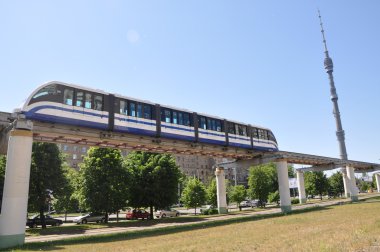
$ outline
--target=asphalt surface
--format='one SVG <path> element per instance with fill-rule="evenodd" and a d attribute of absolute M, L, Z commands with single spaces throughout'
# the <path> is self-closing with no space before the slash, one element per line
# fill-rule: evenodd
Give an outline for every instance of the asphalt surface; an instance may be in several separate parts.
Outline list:
<path fill-rule="evenodd" d="M 151 226 L 122 227 L 110 227 L 95 229 L 81 230 L 80 233 L 66 234 L 54 234 L 34 236 L 28 236 L 24 239 L 26 243 L 35 242 L 43 242 L 61 240 L 72 238 L 105 234 L 123 233 L 123 232 L 143 230 L 149 230 L 166 227 L 188 225 L 199 223 L 199 221 L 188 221 L 190 222 L 178 223 L 158 223 Z M 248 216 L 265 215 L 282 212 L 280 208 L 270 209 L 256 212 L 250 211 L 241 211 L 232 215 L 217 215 L 209 217 L 204 218 L 201 222 L 209 222 L 221 220 L 231 219 Z M 327 201 L 317 202 L 300 205 L 293 205 L 292 208 L 293 210 L 300 209 L 312 208 L 318 206 L 327 206 L 338 205 L 342 203 L 351 201 L 349 199 L 339 199 Z M 359 195 L 359 199 L 364 199 L 373 197 L 380 196 L 380 193 L 373 193 L 369 194 L 365 194 Z"/>

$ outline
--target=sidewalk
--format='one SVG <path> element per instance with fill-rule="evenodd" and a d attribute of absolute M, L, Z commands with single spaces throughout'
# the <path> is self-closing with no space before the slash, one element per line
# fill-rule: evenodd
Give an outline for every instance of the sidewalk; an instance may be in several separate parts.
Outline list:
<path fill-rule="evenodd" d="M 166 227 L 177 226 L 189 225 L 199 223 L 199 221 L 189 221 L 191 222 L 179 223 L 158 223 L 152 226 L 128 227 L 111 227 L 95 229 L 83 230 L 79 231 L 82 233 L 68 234 L 40 235 L 41 236 L 30 236 L 25 238 L 25 243 L 36 242 L 43 242 L 61 240 L 73 238 L 78 237 L 98 235 L 105 234 L 110 234 L 121 233 L 131 231 L 145 230 L 149 230 Z M 203 218 L 201 222 L 211 222 L 220 220 L 233 219 L 241 217 L 253 216 L 258 215 L 265 215 L 277 213 L 281 212 L 281 208 L 277 208 L 273 209 L 256 212 L 250 211 L 243 211 L 229 215 L 220 215 Z M 320 206 L 323 207 L 327 206 L 338 205 L 345 202 L 350 202 L 350 199 L 337 199 L 337 200 L 317 202 L 308 204 L 298 205 L 293 205 L 292 208 L 294 210 L 311 208 Z M 373 197 L 380 196 L 380 193 L 373 193 L 369 194 L 359 195 L 359 200 Z"/>

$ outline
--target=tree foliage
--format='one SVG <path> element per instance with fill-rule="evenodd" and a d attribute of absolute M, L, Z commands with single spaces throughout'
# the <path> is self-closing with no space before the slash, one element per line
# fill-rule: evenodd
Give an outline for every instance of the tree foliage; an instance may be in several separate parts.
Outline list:
<path fill-rule="evenodd" d="M 158 154 L 142 152 L 132 152 L 126 157 L 125 164 L 132 176 L 131 185 L 131 194 L 129 204 L 133 207 L 149 207 L 150 209 L 151 218 L 153 218 L 153 208 L 166 208 L 178 201 L 178 187 L 181 177 L 181 173 L 173 157 L 167 154 Z"/>
<path fill-rule="evenodd" d="M 230 202 L 236 202 L 240 210 L 241 210 L 240 206 L 240 202 L 244 200 L 247 196 L 247 192 L 244 186 L 242 185 L 237 185 L 235 186 L 231 186 L 231 188 L 229 196 Z"/>
<path fill-rule="evenodd" d="M 128 184 L 130 177 L 128 171 L 123 165 L 123 159 L 119 150 L 108 148 L 96 148 L 92 147 L 89 150 L 80 171 L 81 184 L 79 196 L 81 208 L 84 208 L 94 212 L 102 212 L 106 214 L 106 221 L 108 221 L 108 214 L 117 211 L 126 206 L 128 198 Z"/>
<path fill-rule="evenodd" d="M 269 194 L 273 188 L 273 181 L 274 183 L 273 174 L 273 168 L 272 170 L 273 164 L 267 164 L 265 165 L 261 165 L 253 167 L 250 168 L 249 172 L 249 176 L 248 180 L 249 190 L 248 192 L 251 198 L 256 199 L 258 199 L 266 202 Z"/>
<path fill-rule="evenodd" d="M 342 173 L 338 171 L 338 172 L 335 173 L 328 178 L 328 194 L 331 196 L 335 197 L 342 196 L 344 192 L 344 186 L 343 177 Z"/>
<path fill-rule="evenodd" d="M 54 209 L 58 212 L 64 212 L 65 214 L 65 222 L 67 219 L 67 213 L 71 211 L 75 211 L 79 209 L 79 204 L 78 200 L 75 196 L 75 190 L 77 189 L 76 185 L 77 179 L 79 176 L 79 172 L 72 168 L 64 164 L 63 168 L 65 180 L 63 182 L 63 189 L 61 193 L 57 195 L 54 195 L 53 205 Z"/>
<path fill-rule="evenodd" d="M 206 189 L 207 200 L 206 200 L 208 204 L 209 204 L 213 207 L 217 207 L 217 189 L 216 180 L 214 177 L 209 184 Z"/>
<path fill-rule="evenodd" d="M 305 172 L 304 176 L 306 193 L 309 195 L 319 195 L 322 200 L 322 196 L 328 192 L 328 180 L 325 174 L 321 171 L 317 172 Z"/>
<path fill-rule="evenodd" d="M 28 209 L 28 211 L 39 211 L 43 229 L 46 228 L 44 216 L 44 211 L 51 198 L 51 192 L 55 195 L 61 194 L 64 189 L 64 184 L 65 178 L 63 174 L 62 163 L 62 156 L 56 144 L 48 143 L 40 143 L 34 142 L 32 149 L 32 157 L 30 177 Z"/>
<path fill-rule="evenodd" d="M 187 184 L 182 194 L 182 198 L 181 199 L 185 206 L 189 208 L 195 208 L 195 215 L 196 213 L 196 209 L 204 204 L 206 200 L 206 190 L 202 182 L 196 178 L 191 178 L 187 183 Z"/>
<path fill-rule="evenodd" d="M 277 203 L 275 204 L 279 205 L 280 197 L 279 191 L 274 191 L 276 192 L 271 192 L 268 197 L 268 201 L 272 203 Z"/>

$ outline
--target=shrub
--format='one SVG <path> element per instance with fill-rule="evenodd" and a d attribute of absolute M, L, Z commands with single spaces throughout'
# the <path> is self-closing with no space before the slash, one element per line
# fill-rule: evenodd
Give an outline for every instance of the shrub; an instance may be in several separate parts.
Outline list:
<path fill-rule="evenodd" d="M 297 198 L 293 199 L 291 199 L 291 204 L 299 204 L 299 199 Z"/>
<path fill-rule="evenodd" d="M 218 214 L 218 210 L 215 208 L 209 208 L 211 209 L 206 209 L 202 211 L 202 214 L 207 215 L 209 215 Z"/>

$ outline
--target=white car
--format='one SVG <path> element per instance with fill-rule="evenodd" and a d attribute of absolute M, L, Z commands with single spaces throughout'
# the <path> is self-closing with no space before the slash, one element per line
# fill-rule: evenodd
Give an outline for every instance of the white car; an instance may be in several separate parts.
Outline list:
<path fill-rule="evenodd" d="M 79 224 L 86 224 L 88 222 L 92 222 L 101 223 L 105 222 L 105 218 L 104 214 L 94 213 L 90 213 L 80 216 L 77 217 L 73 219 L 73 222 Z"/>
<path fill-rule="evenodd" d="M 167 209 L 165 210 L 158 210 L 155 214 L 156 218 L 175 217 L 178 217 L 180 215 L 179 211 L 172 209 Z"/>

